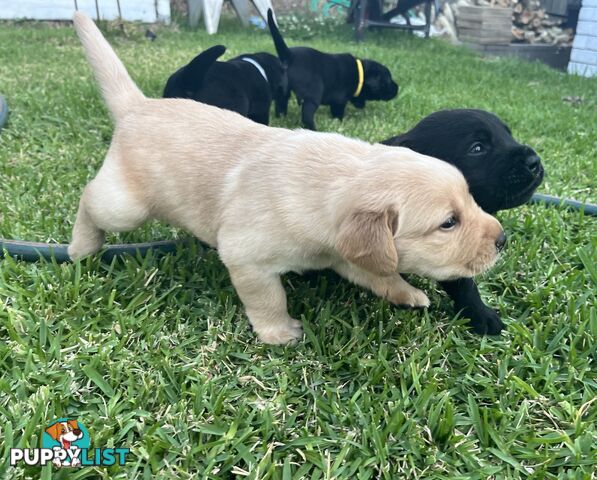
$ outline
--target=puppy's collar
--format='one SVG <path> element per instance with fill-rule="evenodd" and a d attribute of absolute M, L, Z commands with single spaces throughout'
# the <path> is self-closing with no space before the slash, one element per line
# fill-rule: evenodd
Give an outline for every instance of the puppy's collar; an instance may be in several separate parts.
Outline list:
<path fill-rule="evenodd" d="M 265 72 L 265 71 L 258 62 L 251 58 L 247 57 L 242 57 L 241 60 L 245 61 L 253 65 L 260 73 L 265 80 L 269 83 L 268 78 Z"/>
<path fill-rule="evenodd" d="M 354 60 L 356 60 L 358 75 L 358 84 L 353 96 L 357 98 L 360 94 L 362 90 L 364 82 L 364 71 L 362 63 L 362 61 L 358 58 Z"/>

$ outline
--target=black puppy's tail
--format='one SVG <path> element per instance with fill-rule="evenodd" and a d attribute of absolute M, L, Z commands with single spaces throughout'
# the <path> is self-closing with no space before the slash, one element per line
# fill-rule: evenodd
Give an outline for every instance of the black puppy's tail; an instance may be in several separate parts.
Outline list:
<path fill-rule="evenodd" d="M 410 142 L 408 136 L 405 134 L 403 134 L 386 139 L 380 142 L 381 144 L 389 146 L 404 147 L 409 148 Z"/>
<path fill-rule="evenodd" d="M 212 65 L 226 50 L 226 47 L 222 45 L 216 45 L 200 53 L 184 67 L 172 75 L 168 80 L 164 90 L 163 97 L 168 98 L 185 97 L 179 90 L 181 85 L 188 82 L 192 84 L 198 89 L 203 83 L 205 76 Z"/>
<path fill-rule="evenodd" d="M 290 62 L 292 55 L 291 51 L 286 44 L 279 30 L 273 17 L 273 13 L 271 9 L 268 9 L 267 18 L 268 16 L 268 24 L 271 35 L 273 39 L 274 43 L 278 56 L 282 63 L 287 64 Z"/>

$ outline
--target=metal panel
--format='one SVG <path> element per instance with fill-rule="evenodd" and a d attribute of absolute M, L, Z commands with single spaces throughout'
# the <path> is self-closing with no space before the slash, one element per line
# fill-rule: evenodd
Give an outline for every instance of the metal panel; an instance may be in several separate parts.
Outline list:
<path fill-rule="evenodd" d="M 74 7 L 74 0 L 55 0 L 51 1 L 29 0 L 0 0 L 0 18 L 5 19 L 26 19 L 49 20 L 60 20 L 72 18 Z"/>
<path fill-rule="evenodd" d="M 0 0 L 0 19 L 62 20 L 70 20 L 75 10 L 75 0 Z M 120 8 L 123 19 L 129 21 L 155 22 L 159 21 L 170 22 L 170 6 L 168 0 L 120 0 Z M 77 0 L 76 4 L 80 10 L 97 19 L 99 9 L 99 19 L 112 20 L 119 18 L 118 0 L 90 0 Z"/>

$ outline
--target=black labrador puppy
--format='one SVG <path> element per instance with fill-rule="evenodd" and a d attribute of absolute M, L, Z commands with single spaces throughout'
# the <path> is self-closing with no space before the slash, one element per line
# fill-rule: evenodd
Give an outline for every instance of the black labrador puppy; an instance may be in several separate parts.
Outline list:
<path fill-rule="evenodd" d="M 223 45 L 216 45 L 197 55 L 190 63 L 176 71 L 168 80 L 163 94 L 164 98 L 187 98 L 236 112 L 256 122 L 268 125 L 270 108 L 272 99 L 282 96 L 287 89 L 286 72 L 277 56 L 265 52 L 241 55 L 226 62 L 215 61 L 227 50 Z"/>
<path fill-rule="evenodd" d="M 367 100 L 390 100 L 397 96 L 398 86 L 392 79 L 390 71 L 383 65 L 372 60 L 356 58 L 350 54 L 329 54 L 307 47 L 288 48 L 276 25 L 271 10 L 268 10 L 268 24 L 279 58 L 287 69 L 288 79 L 288 88 L 284 95 L 276 102 L 276 115 L 286 114 L 290 92 L 293 91 L 302 107 L 302 123 L 307 128 L 315 130 L 314 115 L 319 105 L 330 105 L 332 118 L 343 119 L 346 104 L 350 101 L 356 108 L 364 108 Z"/>
<path fill-rule="evenodd" d="M 468 182 L 471 194 L 480 207 L 492 214 L 500 210 L 516 207 L 528 201 L 543 179 L 544 173 L 540 158 L 532 148 L 515 141 L 508 126 L 496 116 L 486 111 L 470 109 L 437 111 L 426 117 L 409 131 L 381 142 L 386 145 L 407 147 L 417 152 L 447 161 L 461 170 Z M 457 309 L 470 320 L 470 325 L 477 334 L 497 334 L 505 327 L 497 313 L 483 303 L 473 279 L 465 278 L 440 283 L 453 300 Z"/>

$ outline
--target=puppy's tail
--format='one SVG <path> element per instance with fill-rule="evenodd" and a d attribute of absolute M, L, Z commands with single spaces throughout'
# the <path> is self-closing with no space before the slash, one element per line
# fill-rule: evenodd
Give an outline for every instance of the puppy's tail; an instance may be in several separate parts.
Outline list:
<path fill-rule="evenodd" d="M 408 148 L 410 148 L 410 143 L 408 138 L 406 134 L 403 134 L 386 139 L 380 142 L 381 144 L 389 146 L 400 146 Z"/>
<path fill-rule="evenodd" d="M 75 12 L 73 20 L 77 34 L 84 48 L 86 54 L 109 110 L 115 120 L 121 118 L 129 109 L 134 104 L 142 101 L 145 97 L 130 77 L 124 66 L 95 24 L 89 17 L 80 12 Z"/>
<path fill-rule="evenodd" d="M 226 50 L 226 47 L 222 45 L 215 45 L 197 55 L 191 62 L 172 75 L 167 82 L 163 94 L 163 98 L 186 98 L 190 95 L 180 86 L 187 85 L 192 85 L 195 91 L 199 90 L 203 84 L 205 76 L 210 68 L 216 61 Z"/>
<path fill-rule="evenodd" d="M 282 63 L 287 64 L 290 62 L 292 55 L 291 51 L 286 44 L 278 28 L 274 19 L 272 10 L 268 8 L 267 18 L 268 16 L 268 24 L 271 35 L 273 39 L 274 43 L 278 56 Z"/>

